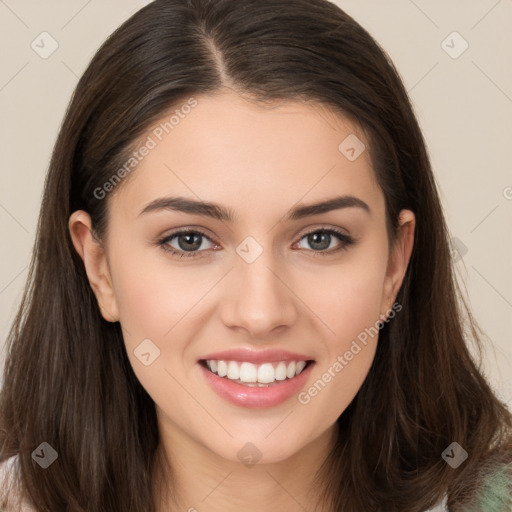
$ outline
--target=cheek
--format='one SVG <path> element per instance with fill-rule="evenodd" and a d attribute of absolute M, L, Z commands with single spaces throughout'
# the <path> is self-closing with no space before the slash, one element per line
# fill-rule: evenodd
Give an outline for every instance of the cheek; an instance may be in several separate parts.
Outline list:
<path fill-rule="evenodd" d="M 210 273 L 185 271 L 183 267 L 170 264 L 164 252 L 157 248 L 143 248 L 131 247 L 119 252 L 112 251 L 111 268 L 116 297 L 126 350 L 133 369 L 139 381 L 157 403 L 175 402 L 180 394 L 179 385 L 168 375 L 167 370 L 180 379 L 186 378 L 196 362 L 189 357 L 189 342 L 204 323 L 199 317 L 203 313 L 201 300 L 205 298 L 218 277 Z M 151 352 L 150 361 L 156 353 L 157 357 L 148 367 L 136 356 Z"/>
<path fill-rule="evenodd" d="M 309 384 L 298 396 L 299 403 L 306 408 L 311 418 L 322 418 L 322 423 L 315 428 L 320 429 L 335 422 L 352 401 L 365 380 L 374 358 L 378 340 L 379 298 L 379 288 L 371 278 L 366 281 L 358 279 L 357 284 L 344 286 L 328 304 L 332 308 L 329 326 L 334 332 L 321 338 L 324 356 L 317 364 Z"/>
<path fill-rule="evenodd" d="M 351 261 L 327 272 L 316 273 L 314 281 L 315 285 L 309 287 L 302 292 L 302 296 L 307 297 L 307 303 L 310 308 L 320 319 L 325 326 L 323 338 L 327 344 L 327 349 L 330 354 L 334 350 L 340 350 L 363 330 L 375 324 L 379 319 L 385 274 L 385 261 L 366 259 L 359 254 Z"/>
<path fill-rule="evenodd" d="M 358 275 L 352 275 L 353 282 L 346 280 L 337 298 L 337 315 L 333 319 L 335 326 L 334 330 L 338 333 L 341 344 L 345 345 L 347 340 L 351 340 L 358 336 L 363 330 L 375 324 L 379 319 L 382 294 L 382 288 L 383 276 L 379 270 L 375 269 L 366 269 Z"/>
<path fill-rule="evenodd" d="M 128 333 L 126 340 L 127 344 L 136 342 L 141 338 L 163 339 L 186 314 L 208 289 L 208 283 L 195 281 L 191 284 L 189 274 L 177 268 L 171 269 L 158 248 L 139 250 L 132 248 L 124 258 L 113 253 L 112 264 L 113 270 L 112 275 L 117 303 L 123 327 Z"/>
<path fill-rule="evenodd" d="M 375 251 L 359 252 L 356 257 L 328 274 L 317 275 L 314 288 L 308 291 L 308 303 L 321 319 L 326 328 L 321 330 L 326 334 L 319 337 L 324 354 L 316 369 L 310 385 L 299 397 L 299 403 L 307 407 L 310 413 L 323 416 L 327 423 L 335 421 L 351 402 L 359 390 L 365 379 L 374 358 L 379 332 L 378 326 L 387 258 L 372 256 L 379 253 L 379 249 L 375 247 Z M 386 246 L 382 245 L 380 254 L 385 255 Z"/>
<path fill-rule="evenodd" d="M 207 290 L 207 283 L 197 283 L 198 287 L 191 286 L 190 280 L 183 271 L 169 271 L 169 265 L 164 266 L 165 258 L 160 262 L 151 257 L 156 250 L 139 250 L 133 248 L 125 253 L 125 258 L 119 254 L 112 253 L 112 276 L 127 355 L 137 378 L 156 403 L 164 404 L 173 403 L 186 408 L 187 403 L 182 404 L 178 401 L 182 395 L 179 386 L 167 371 L 180 378 L 186 346 L 187 337 L 183 335 L 183 329 L 188 326 L 194 311 L 193 306 Z"/>

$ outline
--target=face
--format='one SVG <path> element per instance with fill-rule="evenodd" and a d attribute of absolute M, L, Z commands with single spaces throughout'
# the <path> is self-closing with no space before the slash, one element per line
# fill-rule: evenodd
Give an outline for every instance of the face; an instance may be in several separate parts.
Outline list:
<path fill-rule="evenodd" d="M 244 449 L 261 452 L 261 462 L 277 462 L 292 456 L 330 429 L 360 389 L 375 355 L 379 316 L 389 314 L 404 275 L 412 247 L 414 215 L 404 210 L 400 219 L 402 227 L 396 247 L 390 251 L 386 229 L 384 197 L 375 179 L 364 133 L 356 125 L 318 105 L 293 102 L 276 104 L 273 108 L 257 106 L 230 92 L 213 96 L 196 97 L 197 104 L 166 133 L 161 126 L 171 117 L 167 114 L 140 139 L 149 148 L 137 166 L 109 197 L 109 225 L 101 250 L 91 239 L 87 214 L 77 211 L 69 221 L 73 239 L 83 259 L 104 318 L 110 321 L 120 320 L 132 369 L 157 406 L 160 425 L 223 458 L 237 461 Z M 198 201 L 216 204 L 218 208 L 197 205 Z M 306 208 L 324 202 L 324 207 Z"/>

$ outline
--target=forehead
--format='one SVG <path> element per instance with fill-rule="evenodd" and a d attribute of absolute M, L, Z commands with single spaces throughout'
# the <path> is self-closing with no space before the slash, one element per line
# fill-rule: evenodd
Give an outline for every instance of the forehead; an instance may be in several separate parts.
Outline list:
<path fill-rule="evenodd" d="M 335 114 L 331 109 L 317 102 L 284 101 L 267 104 L 260 104 L 233 93 L 219 93 L 213 96 L 199 96 L 193 108 L 187 108 L 185 101 L 165 114 L 148 132 L 158 146 L 167 144 L 173 147 L 174 159 L 186 155 L 187 159 L 201 158 L 213 153 L 226 159 L 261 155 L 246 164 L 255 168 L 263 159 L 267 162 L 295 159 L 295 155 L 307 156 L 307 161 L 316 159 L 319 155 L 337 160 L 340 156 L 339 143 L 340 136 L 356 136 L 361 140 L 366 138 L 359 126 L 340 114 Z"/>
<path fill-rule="evenodd" d="M 237 201 L 247 205 L 262 206 L 262 201 L 282 203 L 289 206 L 301 199 L 314 200 L 337 192 L 365 196 L 367 201 L 376 201 L 380 192 L 375 180 L 368 148 L 369 142 L 361 127 L 319 103 L 294 101 L 285 101 L 261 105 L 229 92 L 210 96 L 196 96 L 175 106 L 154 123 L 140 139 L 140 146 L 148 147 L 124 185 L 119 198 L 127 207 L 140 206 L 156 197 L 173 193 L 230 204 Z"/>

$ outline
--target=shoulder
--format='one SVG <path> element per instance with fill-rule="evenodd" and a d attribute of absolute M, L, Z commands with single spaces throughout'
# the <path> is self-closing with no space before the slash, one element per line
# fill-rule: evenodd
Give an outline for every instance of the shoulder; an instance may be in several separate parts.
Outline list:
<path fill-rule="evenodd" d="M 487 511 L 496 510 L 512 512 L 512 463 L 494 465 L 482 464 L 483 468 L 479 476 L 480 481 L 472 496 L 470 507 L 463 510 Z M 434 507 L 424 512 L 448 512 L 446 494 L 444 499 Z M 466 504 L 466 507 L 470 505 Z"/>
<path fill-rule="evenodd" d="M 478 501 L 477 505 L 483 510 L 512 510 L 512 462 L 508 462 L 510 463 L 497 466 L 487 469 L 478 493 Z"/>
<path fill-rule="evenodd" d="M 25 500 L 21 499 L 21 494 L 19 490 L 18 461 L 18 456 L 14 456 L 0 463 L 0 511 L 3 512 L 36 512 L 34 508 L 29 506 Z"/>
<path fill-rule="evenodd" d="M 447 507 L 446 502 L 447 504 L 447 497 L 446 494 L 442 501 L 432 508 L 431 508 L 424 512 L 445 512 L 448 510 Z"/>

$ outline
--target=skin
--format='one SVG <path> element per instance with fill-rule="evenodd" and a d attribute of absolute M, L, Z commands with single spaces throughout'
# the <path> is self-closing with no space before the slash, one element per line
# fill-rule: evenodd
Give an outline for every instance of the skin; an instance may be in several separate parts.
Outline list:
<path fill-rule="evenodd" d="M 73 212 L 68 225 L 76 249 L 82 258 L 104 319 L 121 322 L 128 355 L 137 377 L 156 404 L 161 439 L 160 454 L 173 468 L 176 496 L 167 500 L 156 490 L 160 510 L 236 511 L 250 506 L 253 511 L 297 510 L 301 506 L 315 511 L 317 496 L 309 490 L 315 472 L 331 447 L 336 435 L 335 422 L 360 389 L 372 362 L 377 344 L 376 336 L 305 406 L 296 397 L 268 409 L 248 409 L 230 404 L 216 394 L 205 381 L 197 361 L 205 354 L 235 347 L 260 350 L 272 347 L 298 352 L 316 360 L 306 390 L 348 349 L 355 338 L 389 311 L 401 286 L 413 246 L 415 219 L 412 211 L 402 210 L 397 242 L 390 252 L 386 230 L 384 196 L 376 182 L 368 149 L 351 162 L 337 148 L 350 133 L 370 145 L 361 128 L 316 103 L 282 102 L 270 109 L 252 104 L 230 90 L 214 96 L 197 96 L 198 104 L 142 161 L 109 198 L 109 222 L 107 236 L 99 243 L 92 238 L 90 218 L 85 211 Z M 138 215 L 149 202 L 168 194 L 220 203 L 238 215 L 234 224 L 170 209 Z M 298 203 L 308 204 L 348 193 L 368 203 L 371 213 L 355 207 L 340 209 L 293 221 L 282 221 L 284 214 Z M 195 228 L 205 233 L 198 258 L 179 258 L 164 251 L 156 242 L 175 228 Z M 357 243 L 335 253 L 331 251 L 344 243 L 332 236 L 327 255 L 321 256 L 304 234 L 322 228 L 335 228 L 355 238 Z M 149 366 L 144 366 L 134 355 L 135 348 L 147 337 L 160 349 L 160 356 Z M 263 253 L 250 265 L 236 253 L 236 247 L 249 235 L 261 245 Z M 247 468 L 236 454 L 249 441 L 263 454 L 258 464 Z M 172 487 L 163 472 L 156 475 L 163 479 L 163 489 Z M 179 251 L 178 237 L 171 244 Z"/>

